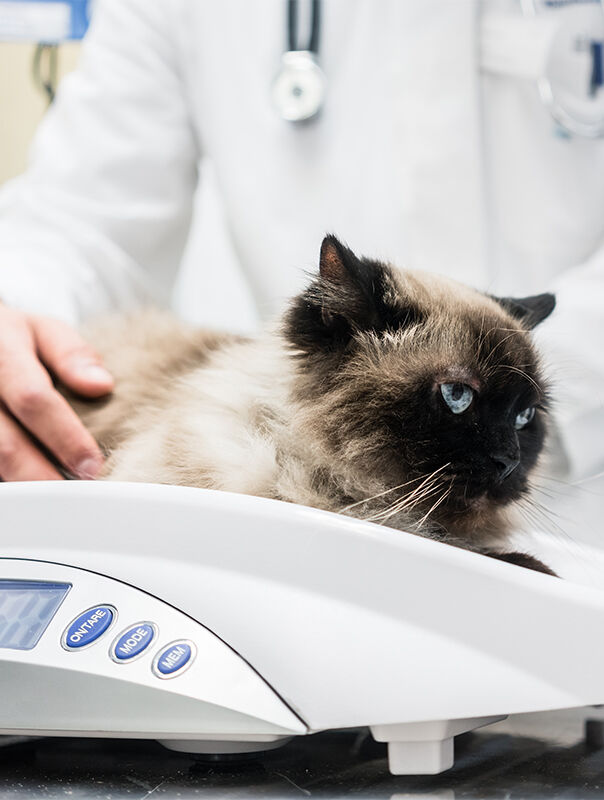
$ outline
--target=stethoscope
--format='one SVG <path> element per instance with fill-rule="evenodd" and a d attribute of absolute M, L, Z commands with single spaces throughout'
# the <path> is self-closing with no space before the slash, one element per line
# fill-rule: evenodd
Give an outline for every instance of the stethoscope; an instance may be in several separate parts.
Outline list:
<path fill-rule="evenodd" d="M 598 7 L 602 15 L 601 33 L 596 35 L 586 28 L 576 31 L 570 30 L 551 43 L 551 48 L 571 47 L 589 60 L 589 74 L 583 90 L 570 91 L 558 85 L 547 69 L 535 80 L 541 101 L 546 106 L 560 131 L 568 135 L 593 139 L 604 137 L 604 0 L 594 0 L 591 4 L 586 1 L 585 6 Z M 326 79 L 318 61 L 321 20 L 321 0 L 311 0 L 310 34 L 304 47 L 298 42 L 299 0 L 287 0 L 287 48 L 282 56 L 280 68 L 272 86 L 272 101 L 279 115 L 288 122 L 299 123 L 318 119 L 325 98 Z M 555 0 L 519 0 L 523 18 L 539 17 L 544 7 L 551 6 Z"/>
<path fill-rule="evenodd" d="M 310 30 L 306 46 L 300 47 L 298 32 L 299 11 L 298 0 L 287 0 L 287 49 L 282 56 L 281 66 L 272 86 L 272 101 L 278 112 L 284 120 L 291 122 L 304 122 L 316 118 L 323 106 L 326 84 L 325 76 L 318 63 L 320 32 L 321 4 L 320 0 L 312 0 L 311 9 Z"/>
<path fill-rule="evenodd" d="M 551 42 L 548 62 L 542 75 L 535 79 L 541 101 L 549 111 L 559 131 L 568 135 L 592 139 L 604 137 L 604 0 L 592 0 L 592 2 L 575 3 L 571 10 L 577 19 L 569 18 L 554 35 Z M 556 58 L 564 51 L 574 59 L 581 61 L 585 74 L 578 86 L 565 86 L 560 75 L 553 75 Z M 543 5 L 548 6 L 548 0 L 520 0 L 523 17 L 538 19 Z"/>

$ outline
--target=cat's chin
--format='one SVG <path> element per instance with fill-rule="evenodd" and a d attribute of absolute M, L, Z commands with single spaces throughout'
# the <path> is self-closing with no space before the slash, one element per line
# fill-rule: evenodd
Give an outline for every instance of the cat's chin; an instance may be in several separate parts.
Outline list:
<path fill-rule="evenodd" d="M 471 513 L 488 512 L 493 512 L 498 508 L 503 508 L 519 500 L 527 491 L 526 482 L 519 481 L 512 484 L 507 482 L 469 489 L 466 485 L 462 493 L 458 493 L 446 504 L 461 513 L 466 511 Z"/>
<path fill-rule="evenodd" d="M 489 510 L 493 502 L 489 497 L 487 491 L 481 494 L 466 500 L 466 507 L 469 512 L 478 513 L 483 513 Z"/>
<path fill-rule="evenodd" d="M 480 514 L 492 511 L 494 506 L 498 507 L 502 505 L 501 500 L 492 497 L 489 491 L 485 490 L 472 495 L 465 492 L 463 496 L 458 496 L 454 498 L 450 498 L 447 505 L 451 512 L 457 515 L 471 514 Z"/>
<path fill-rule="evenodd" d="M 465 513 L 471 516 L 479 516 L 496 513 L 499 510 L 503 510 L 518 499 L 515 493 L 512 497 L 507 493 L 504 497 L 500 492 L 495 493 L 489 490 L 487 490 L 470 497 L 464 498 L 461 502 L 459 509 L 462 514 Z"/>
<path fill-rule="evenodd" d="M 452 542 L 456 542 L 463 547 L 475 548 L 504 544 L 509 530 L 509 520 L 508 515 L 510 503 L 492 497 L 489 490 L 483 490 L 471 496 L 459 496 L 442 505 L 433 521 L 449 534 Z"/>

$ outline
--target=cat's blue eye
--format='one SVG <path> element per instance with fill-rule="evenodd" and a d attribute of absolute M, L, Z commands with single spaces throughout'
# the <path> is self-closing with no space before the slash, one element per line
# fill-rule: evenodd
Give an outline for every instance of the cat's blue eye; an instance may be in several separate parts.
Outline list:
<path fill-rule="evenodd" d="M 469 386 L 461 383 L 448 383 L 440 385 L 440 391 L 445 402 L 450 409 L 455 414 L 459 414 L 465 411 L 472 403 L 474 392 Z"/>
<path fill-rule="evenodd" d="M 518 413 L 515 419 L 515 426 L 516 430 L 523 428 L 534 418 L 535 414 L 535 407 L 530 407 Z"/>

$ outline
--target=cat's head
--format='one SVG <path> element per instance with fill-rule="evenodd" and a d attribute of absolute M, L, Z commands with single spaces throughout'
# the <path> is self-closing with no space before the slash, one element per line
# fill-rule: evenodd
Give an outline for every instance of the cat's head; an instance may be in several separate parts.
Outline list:
<path fill-rule="evenodd" d="M 293 303 L 285 319 L 285 334 L 298 365 L 294 396 L 304 418 L 317 463 L 327 469 L 352 500 L 387 491 L 373 506 L 385 509 L 374 518 L 386 522 L 394 505 L 434 531 L 445 530 L 465 539 L 480 540 L 481 531 L 496 531 L 501 510 L 528 490 L 528 475 L 536 463 L 544 441 L 547 392 L 529 331 L 552 312 L 556 300 L 550 293 L 521 299 L 493 298 L 444 278 L 418 272 L 404 272 L 376 261 L 360 258 L 330 235 L 322 243 L 319 275 Z"/>

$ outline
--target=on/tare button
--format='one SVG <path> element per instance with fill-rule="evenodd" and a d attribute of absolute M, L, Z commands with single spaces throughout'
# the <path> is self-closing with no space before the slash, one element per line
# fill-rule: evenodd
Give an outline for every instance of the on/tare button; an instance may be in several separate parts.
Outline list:
<path fill-rule="evenodd" d="M 110 655 L 115 661 L 123 663 L 128 661 L 143 653 L 155 637 L 157 632 L 157 628 L 153 623 L 145 622 L 141 622 L 130 627 L 114 640 L 110 650 Z"/>
<path fill-rule="evenodd" d="M 117 615 L 116 609 L 111 606 L 95 606 L 80 614 L 65 630 L 62 637 L 62 646 L 69 650 L 80 649 L 93 643 L 109 629 Z"/>
<path fill-rule="evenodd" d="M 177 640 L 164 647 L 156 656 L 153 662 L 152 668 L 154 673 L 160 678 L 168 678 L 175 677 L 183 672 L 186 668 L 190 666 L 196 654 L 195 644 L 187 640 Z"/>

